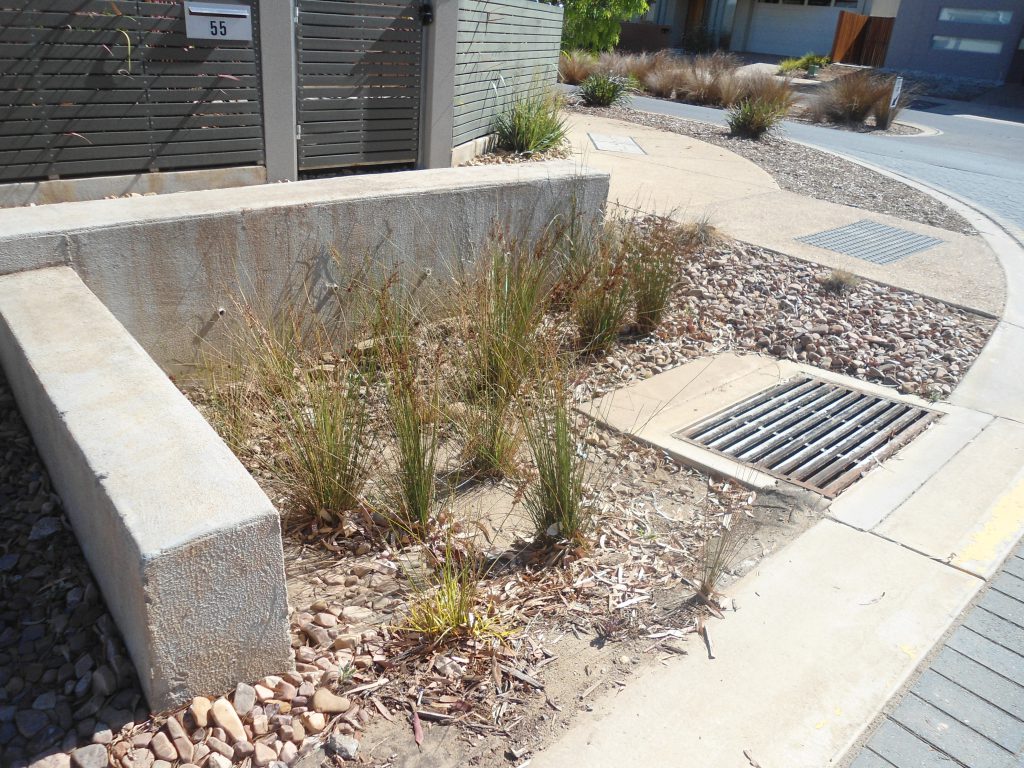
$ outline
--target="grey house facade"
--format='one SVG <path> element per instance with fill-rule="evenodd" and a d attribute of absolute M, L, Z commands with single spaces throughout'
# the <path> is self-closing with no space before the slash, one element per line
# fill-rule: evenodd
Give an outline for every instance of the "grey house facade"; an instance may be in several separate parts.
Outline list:
<path fill-rule="evenodd" d="M 638 20 L 659 31 L 658 47 L 683 47 L 695 28 L 703 30 L 722 48 L 738 52 L 798 57 L 808 52 L 828 55 L 832 48 L 841 11 L 895 19 L 885 63 L 886 68 L 979 79 L 996 82 L 1021 82 L 1024 77 L 1024 0 L 653 0 L 647 14 Z"/>
<path fill-rule="evenodd" d="M 1003 82 L 1021 82 L 1024 77 L 1024 54 L 1022 39 L 1024 32 L 1024 0 L 904 0 L 900 6 L 886 60 L 887 68 L 918 71 Z"/>

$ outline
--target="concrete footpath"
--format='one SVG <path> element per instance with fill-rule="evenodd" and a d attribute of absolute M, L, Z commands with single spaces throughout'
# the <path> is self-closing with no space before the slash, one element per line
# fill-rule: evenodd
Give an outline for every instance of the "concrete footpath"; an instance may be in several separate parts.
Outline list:
<path fill-rule="evenodd" d="M 1024 340 L 1005 319 L 936 425 L 841 496 L 828 508 L 827 517 L 728 590 L 739 610 L 710 625 L 715 659 L 693 642 L 688 655 L 669 665 L 643 671 L 623 690 L 605 694 L 558 741 L 532 759 L 531 768 L 552 768 L 572 764 L 612 768 L 671 765 L 675 768 L 819 768 L 851 761 L 873 724 L 1013 550 L 1024 531 L 1024 431 L 1020 401 L 1002 361 L 1024 359 Z M 967 237 L 873 213 L 784 193 L 755 165 L 695 140 L 612 120 L 573 115 L 572 134 L 578 154 L 588 166 L 612 172 L 610 199 L 630 206 L 691 219 L 705 214 L 728 235 L 796 257 L 833 266 L 1010 319 L 1024 307 L 1014 264 L 1024 263 L 1024 251 L 972 211 L 963 211 L 985 237 Z M 863 220 L 883 223 L 940 240 L 941 244 L 890 265 L 878 265 L 826 251 L 794 240 L 827 226 Z M 942 762 L 936 758 L 904 765 L 991 765 L 986 762 Z M 1012 664 L 1024 665 L 1018 634 L 1017 646 L 1005 649 Z M 993 676 L 981 673 L 973 678 L 980 687 L 993 682 Z M 961 710 L 951 719 L 971 730 Z M 644 152 L 640 154 L 621 139 L 630 137 Z M 1012 283 L 1004 290 L 1004 270 Z"/>
<path fill-rule="evenodd" d="M 585 166 L 612 174 L 608 200 L 622 206 L 673 215 L 686 221 L 707 217 L 710 222 L 734 238 L 805 260 L 851 271 L 862 276 L 996 316 L 1001 313 L 1005 296 L 1002 270 L 996 257 L 979 236 L 967 236 L 853 207 L 814 200 L 781 189 L 770 175 L 752 162 L 722 148 L 681 135 L 614 119 L 576 114 L 570 116 L 570 135 L 575 155 Z M 940 241 L 936 246 L 888 264 L 876 264 L 802 242 L 798 238 L 864 220 L 894 227 Z M 631 139 L 638 149 L 633 152 L 598 150 L 603 138 Z"/>

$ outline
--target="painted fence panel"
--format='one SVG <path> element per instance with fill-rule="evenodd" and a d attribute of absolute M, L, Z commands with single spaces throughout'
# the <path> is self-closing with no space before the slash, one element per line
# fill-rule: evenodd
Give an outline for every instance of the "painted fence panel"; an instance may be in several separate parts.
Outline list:
<path fill-rule="evenodd" d="M 514 96 L 536 87 L 545 87 L 555 84 L 560 47 L 563 11 L 561 7 L 532 0 L 459 0 L 459 9 L 453 139 L 454 146 L 490 134 L 494 117 Z"/>
<path fill-rule="evenodd" d="M 299 67 L 298 115 L 300 124 L 299 167 L 305 171 L 374 164 L 413 164 L 418 156 L 423 34 L 419 0 L 298 0 L 299 20 L 297 43 Z"/>
<path fill-rule="evenodd" d="M 0 0 L 0 182 L 107 174 L 255 164 L 263 163 L 263 138 L 258 65 L 253 43 L 187 40 L 181 0 Z M 251 12 L 257 25 L 255 4 Z"/>

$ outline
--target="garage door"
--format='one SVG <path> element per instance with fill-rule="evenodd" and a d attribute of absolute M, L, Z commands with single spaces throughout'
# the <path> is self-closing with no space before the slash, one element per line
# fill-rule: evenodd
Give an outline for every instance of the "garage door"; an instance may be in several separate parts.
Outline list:
<path fill-rule="evenodd" d="M 826 56 L 831 51 L 840 9 L 832 7 L 811 6 L 777 3 L 755 2 L 747 47 L 749 52 L 798 57 L 810 51 Z"/>

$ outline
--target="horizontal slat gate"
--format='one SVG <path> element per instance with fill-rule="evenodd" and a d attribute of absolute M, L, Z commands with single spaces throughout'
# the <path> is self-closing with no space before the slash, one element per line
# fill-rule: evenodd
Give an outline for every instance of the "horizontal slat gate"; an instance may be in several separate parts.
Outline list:
<path fill-rule="evenodd" d="M 0 0 L 0 181 L 24 181 L 48 178 L 258 164 L 264 161 L 258 65 L 253 43 L 189 41 L 185 36 L 182 1 L 146 2 L 139 0 Z M 253 4 L 254 39 L 258 39 L 256 8 Z"/>
<path fill-rule="evenodd" d="M 300 127 L 299 166 L 304 171 L 361 165 L 416 163 L 418 151 L 423 36 L 418 3 L 389 0 L 385 2 L 354 2 L 350 0 L 299 0 L 298 51 L 299 66 L 298 109 Z"/>
<path fill-rule="evenodd" d="M 563 12 L 561 7 L 531 0 L 459 0 L 453 142 L 455 146 L 491 133 L 495 115 L 516 95 L 555 84 L 561 40 Z"/>

